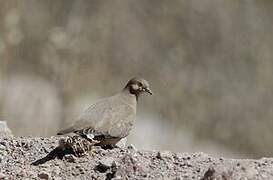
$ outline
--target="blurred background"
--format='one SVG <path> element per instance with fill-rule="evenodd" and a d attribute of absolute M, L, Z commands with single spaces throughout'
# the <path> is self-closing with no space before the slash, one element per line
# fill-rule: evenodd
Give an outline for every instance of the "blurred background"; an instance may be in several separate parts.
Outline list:
<path fill-rule="evenodd" d="M 171 0 L 117 0 L 113 1 L 89 0 L 61 0 L 57 1 L 29 0 L 0 0 L 0 120 L 5 120 L 16 136 L 54 136 L 57 130 L 69 124 L 88 106 L 100 98 L 112 95 L 120 91 L 131 77 L 140 76 L 148 80 L 155 95 L 140 98 L 136 124 L 129 138 L 129 143 L 133 143 L 138 149 L 153 149 L 194 152 L 201 151 L 216 156 L 239 158 L 258 158 L 264 156 L 273 156 L 273 95 L 273 34 L 273 1 L 261 0 Z"/>

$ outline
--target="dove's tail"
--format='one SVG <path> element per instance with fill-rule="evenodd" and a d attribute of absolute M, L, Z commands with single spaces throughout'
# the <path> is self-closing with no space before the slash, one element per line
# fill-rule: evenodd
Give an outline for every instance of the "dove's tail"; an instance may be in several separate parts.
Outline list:
<path fill-rule="evenodd" d="M 30 164 L 35 166 L 46 163 L 48 161 L 52 160 L 56 158 L 61 159 L 63 159 L 64 155 L 69 154 L 73 154 L 73 152 L 72 148 L 65 147 L 61 146 L 59 146 L 57 147 L 51 151 L 48 155 L 43 158 L 39 159 L 32 163 Z"/>

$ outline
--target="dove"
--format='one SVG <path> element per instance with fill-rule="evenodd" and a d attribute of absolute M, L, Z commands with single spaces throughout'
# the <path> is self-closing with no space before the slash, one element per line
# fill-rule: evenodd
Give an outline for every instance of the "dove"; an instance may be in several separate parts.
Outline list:
<path fill-rule="evenodd" d="M 109 97 L 102 99 L 88 107 L 78 118 L 72 125 L 67 128 L 61 130 L 56 134 L 61 135 L 70 133 L 74 133 L 82 137 L 98 142 L 97 145 L 103 146 L 107 145 L 114 146 L 123 138 L 127 137 L 134 123 L 136 116 L 137 102 L 139 97 L 142 93 L 146 93 L 153 94 L 150 88 L 148 81 L 141 78 L 131 78 L 121 92 Z"/>

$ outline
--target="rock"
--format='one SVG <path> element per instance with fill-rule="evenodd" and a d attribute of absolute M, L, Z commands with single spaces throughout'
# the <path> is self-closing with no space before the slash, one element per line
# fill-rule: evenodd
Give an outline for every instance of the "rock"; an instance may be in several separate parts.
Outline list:
<path fill-rule="evenodd" d="M 254 179 L 257 174 L 259 174 L 259 173 L 255 168 L 251 167 L 250 168 L 246 168 L 245 173 L 246 173 L 245 176 L 249 179 Z"/>
<path fill-rule="evenodd" d="M 6 146 L 0 143 L 0 151 L 5 151 L 6 150 Z"/>
<path fill-rule="evenodd" d="M 5 174 L 1 173 L 0 174 L 0 179 L 3 179 L 7 176 Z"/>
<path fill-rule="evenodd" d="M 99 161 L 99 164 L 107 168 L 109 168 L 113 165 L 114 161 L 114 158 L 110 157 L 107 157 L 103 158 L 103 159 Z"/>
<path fill-rule="evenodd" d="M 6 122 L 4 121 L 0 121 L 0 135 L 4 135 L 8 136 L 6 135 L 12 136 L 12 132 L 11 131 L 8 127 Z"/>
<path fill-rule="evenodd" d="M 137 148 L 132 144 L 131 144 L 127 147 L 129 150 L 136 151 L 137 151 Z"/>
<path fill-rule="evenodd" d="M 98 171 L 103 173 L 107 171 L 109 169 L 114 166 L 116 166 L 115 159 L 111 157 L 104 157 L 103 159 L 99 161 L 99 163 L 96 168 Z"/>
<path fill-rule="evenodd" d="M 124 138 L 120 140 L 116 145 L 117 147 L 122 148 L 126 148 L 126 146 L 127 138 Z"/>
<path fill-rule="evenodd" d="M 158 152 L 156 157 L 159 159 L 161 159 L 168 158 L 173 159 L 172 154 L 170 151 L 160 151 Z"/>
<path fill-rule="evenodd" d="M 64 158 L 67 162 L 74 163 L 76 162 L 76 157 L 74 155 L 68 154 L 69 155 L 65 155 Z"/>
<path fill-rule="evenodd" d="M 38 177 L 41 179 L 49 179 L 49 174 L 45 172 L 42 172 L 38 174 Z"/>
<path fill-rule="evenodd" d="M 210 167 L 205 173 L 203 177 L 202 176 L 201 180 L 211 180 L 215 178 L 213 177 L 215 173 L 215 169 L 212 167 Z"/>

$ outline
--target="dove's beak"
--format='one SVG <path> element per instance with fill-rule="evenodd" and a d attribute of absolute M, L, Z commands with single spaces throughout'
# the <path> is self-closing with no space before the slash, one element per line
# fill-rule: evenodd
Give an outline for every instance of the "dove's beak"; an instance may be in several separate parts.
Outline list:
<path fill-rule="evenodd" d="M 148 94 L 153 95 L 153 93 L 150 88 L 146 87 L 148 88 L 145 88 L 145 92 L 150 93 Z"/>

